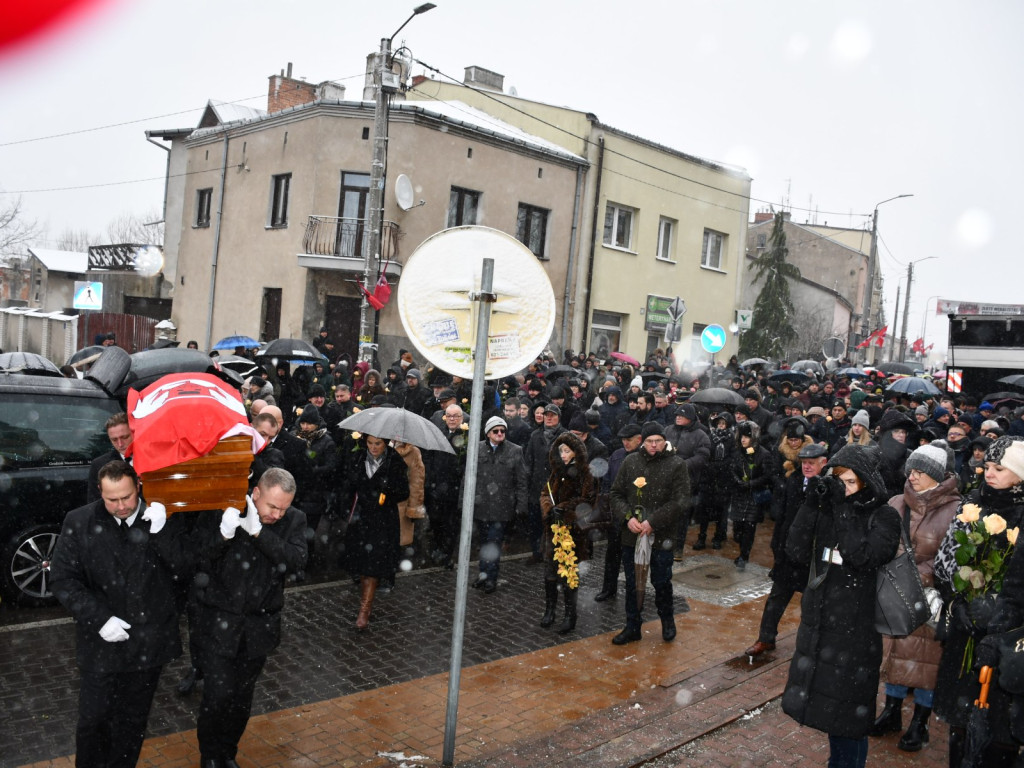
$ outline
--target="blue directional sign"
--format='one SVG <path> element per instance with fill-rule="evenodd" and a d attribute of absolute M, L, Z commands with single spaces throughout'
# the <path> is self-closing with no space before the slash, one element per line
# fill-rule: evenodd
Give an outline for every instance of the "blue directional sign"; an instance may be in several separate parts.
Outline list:
<path fill-rule="evenodd" d="M 716 324 L 712 324 L 704 328 L 701 335 L 701 343 L 704 350 L 710 353 L 716 353 L 723 349 L 725 345 L 727 336 L 726 332 L 722 326 Z"/>

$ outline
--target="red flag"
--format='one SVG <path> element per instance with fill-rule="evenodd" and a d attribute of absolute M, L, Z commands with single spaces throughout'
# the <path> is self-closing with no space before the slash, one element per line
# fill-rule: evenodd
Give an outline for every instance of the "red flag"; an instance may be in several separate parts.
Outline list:
<path fill-rule="evenodd" d="M 919 338 L 913 342 L 911 349 L 912 352 L 917 353 L 924 353 L 924 342 L 923 338 Z"/>
<path fill-rule="evenodd" d="M 888 326 L 884 326 L 876 332 L 875 340 L 876 346 L 880 348 L 884 346 L 886 334 L 887 334 Z"/>
<path fill-rule="evenodd" d="M 857 346 L 858 349 L 868 347 L 874 341 L 879 347 L 883 346 L 885 335 L 887 331 L 887 325 L 879 329 L 872 332 Z"/>
<path fill-rule="evenodd" d="M 208 454 L 222 437 L 235 430 L 235 434 L 251 432 L 239 393 L 215 376 L 199 373 L 180 373 L 162 377 L 141 392 L 129 390 L 127 405 L 130 427 L 133 433 L 133 466 L 139 474 L 161 469 Z"/>

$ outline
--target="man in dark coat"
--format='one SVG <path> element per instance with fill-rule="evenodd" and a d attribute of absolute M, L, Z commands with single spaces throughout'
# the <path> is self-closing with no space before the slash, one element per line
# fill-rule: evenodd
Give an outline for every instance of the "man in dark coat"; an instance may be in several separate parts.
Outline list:
<path fill-rule="evenodd" d="M 423 385 L 420 370 L 411 367 L 405 374 L 406 387 L 402 392 L 401 403 L 396 398 L 396 404 L 413 413 L 420 414 L 427 405 L 433 398 L 433 393 Z"/>
<path fill-rule="evenodd" d="M 133 441 L 133 435 L 129 427 L 127 414 L 122 412 L 112 415 L 105 424 L 105 429 L 112 446 L 111 450 L 94 459 L 90 466 L 87 488 L 86 502 L 91 503 L 99 500 L 100 496 L 98 475 L 101 468 L 111 461 L 120 460 L 126 461 L 130 465 L 132 459 L 125 457 L 125 453 Z"/>
<path fill-rule="evenodd" d="M 602 590 L 594 597 L 595 601 L 600 602 L 616 597 L 618 577 L 621 566 L 621 533 L 619 527 L 613 521 L 608 530 L 607 543 L 604 565 Z M 618 437 L 621 442 L 621 447 L 613 451 L 608 461 L 608 471 L 600 481 L 600 494 L 610 494 L 611 486 L 626 457 L 638 449 L 642 440 L 640 427 L 634 424 L 626 424 L 619 430 Z"/>
<path fill-rule="evenodd" d="M 761 406 L 761 395 L 757 389 L 752 388 L 744 391 L 743 395 L 745 403 L 750 410 L 749 419 L 757 424 L 761 434 L 767 434 L 767 427 L 773 418 L 773 414 Z"/>
<path fill-rule="evenodd" d="M 453 448 L 453 453 L 438 451 L 428 451 L 424 452 L 425 474 L 425 502 L 433 543 L 431 554 L 434 564 L 450 568 L 458 533 L 458 521 L 460 517 L 462 480 L 465 469 L 465 461 L 468 436 L 468 422 L 462 409 L 452 398 L 444 413 L 444 425 L 440 432 Z"/>
<path fill-rule="evenodd" d="M 534 430 L 524 452 L 524 460 L 528 474 L 527 502 L 528 506 L 528 534 L 533 554 L 531 562 L 538 563 L 543 561 L 541 548 L 542 538 L 542 517 L 540 505 L 540 498 L 550 474 L 549 455 L 550 449 L 556 438 L 567 431 L 560 424 L 561 410 L 555 404 L 548 404 L 544 410 L 544 423 L 542 428 Z"/>
<path fill-rule="evenodd" d="M 750 657 L 756 657 L 768 651 L 774 650 L 780 620 L 794 593 L 802 591 L 807 581 L 808 569 L 807 564 L 793 562 L 786 556 L 785 545 L 789 531 L 799 509 L 803 504 L 812 479 L 818 476 L 828 461 L 826 447 L 810 441 L 802 447 L 798 454 L 800 471 L 791 473 L 783 482 L 771 544 L 774 560 L 772 572 L 773 586 L 763 610 L 758 640 L 743 653 Z"/>
<path fill-rule="evenodd" d="M 475 491 L 474 519 L 477 523 L 480 538 L 479 577 L 473 585 L 489 595 L 496 590 L 499 572 L 499 562 L 506 526 L 515 517 L 525 517 L 527 508 L 526 499 L 527 488 L 525 467 L 522 449 L 507 439 L 508 426 L 504 419 L 494 415 L 485 423 L 485 440 L 480 444 Z"/>
<path fill-rule="evenodd" d="M 182 654 L 175 597 L 176 582 L 188 582 L 191 569 L 180 515 L 168 519 L 162 505 L 145 506 L 139 494 L 139 480 L 134 470 L 122 461 L 112 461 L 98 471 L 101 499 L 67 513 L 50 567 L 54 594 L 76 620 L 77 658 L 80 674 L 79 714 L 76 735 L 76 764 L 84 766 L 135 766 L 143 743 L 149 711 L 163 665 Z"/>
<path fill-rule="evenodd" d="M 616 437 L 621 425 L 617 428 L 616 424 L 622 413 L 629 410 L 623 399 L 621 389 L 615 385 L 604 387 L 600 395 L 603 401 L 602 405 L 598 406 L 598 410 L 601 420 L 601 426 L 597 433 L 599 439 L 612 439 Z"/>
<path fill-rule="evenodd" d="M 825 429 L 825 438 L 831 453 L 835 453 L 843 447 L 847 440 L 847 436 L 852 425 L 852 421 L 848 414 L 845 404 L 841 401 L 836 401 L 831 408 L 830 418 Z"/>
<path fill-rule="evenodd" d="M 271 444 L 275 448 L 281 452 L 284 462 L 284 468 L 294 476 L 302 459 L 302 455 L 306 448 L 306 444 L 302 439 L 297 437 L 286 429 L 282 410 L 277 406 L 267 406 L 260 412 L 273 415 L 277 422 L 279 429 Z"/>
<path fill-rule="evenodd" d="M 291 506 L 296 490 L 294 479 L 285 469 L 273 468 L 267 471 L 247 501 L 244 517 L 238 509 L 226 508 L 220 517 L 210 514 L 200 516 L 192 539 L 200 559 L 193 592 L 197 605 L 197 642 L 205 683 L 197 724 L 197 733 L 203 768 L 229 768 L 234 764 L 239 741 L 248 723 L 255 684 L 270 652 L 280 644 L 285 579 L 303 571 L 307 562 L 306 521 L 303 512 Z"/>
<path fill-rule="evenodd" d="M 637 594 L 634 561 L 638 538 L 643 535 L 651 536 L 650 573 L 658 615 L 661 620 L 663 641 L 672 641 L 676 636 L 672 582 L 673 540 L 676 535 L 679 518 L 690 497 L 690 484 L 685 462 L 668 448 L 661 425 L 650 422 L 643 427 L 641 449 L 625 459 L 612 485 L 611 496 L 613 520 L 622 532 L 622 558 L 626 596 L 626 627 L 611 641 L 618 646 L 642 639 L 642 615 Z"/>
<path fill-rule="evenodd" d="M 293 475 L 297 486 L 294 502 L 304 513 L 309 530 L 307 534 L 315 546 L 317 529 L 330 504 L 337 465 L 337 449 L 315 405 L 307 405 L 297 420 L 295 436 L 303 441 L 303 450 L 298 454 Z"/>
<path fill-rule="evenodd" d="M 690 481 L 691 497 L 682 513 L 675 543 L 676 560 L 681 560 L 694 504 L 701 485 L 703 473 L 709 462 L 711 451 L 711 439 L 700 423 L 695 406 L 689 403 L 683 403 L 676 407 L 674 424 L 666 429 L 666 438 L 673 447 L 676 453 L 686 463 Z"/>
<path fill-rule="evenodd" d="M 507 425 L 507 440 L 523 449 L 529 441 L 532 431 L 531 427 L 519 414 L 520 400 L 514 396 L 506 400 L 503 405 L 503 418 Z"/>

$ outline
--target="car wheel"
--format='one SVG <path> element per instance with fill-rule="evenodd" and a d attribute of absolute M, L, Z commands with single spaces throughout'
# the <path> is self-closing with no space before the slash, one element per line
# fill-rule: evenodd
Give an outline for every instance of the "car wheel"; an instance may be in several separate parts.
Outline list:
<path fill-rule="evenodd" d="M 2 551 L 2 586 L 4 594 L 15 602 L 24 605 L 46 605 L 55 602 L 51 586 L 50 565 L 59 534 L 53 527 L 37 526 L 20 532 L 11 538 Z"/>

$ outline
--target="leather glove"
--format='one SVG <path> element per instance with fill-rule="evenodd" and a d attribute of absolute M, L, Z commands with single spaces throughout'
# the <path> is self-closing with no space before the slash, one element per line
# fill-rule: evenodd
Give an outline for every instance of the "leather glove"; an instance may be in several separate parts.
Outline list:
<path fill-rule="evenodd" d="M 973 670 L 978 671 L 984 666 L 997 668 L 1000 657 L 1000 653 L 998 639 L 999 635 L 988 635 L 981 640 L 976 646 L 974 659 Z"/>
<path fill-rule="evenodd" d="M 253 537 L 257 536 L 262 528 L 262 524 L 257 510 L 251 499 L 252 498 L 246 497 L 247 507 L 246 516 L 240 519 L 239 527 L 248 534 Z"/>
<path fill-rule="evenodd" d="M 952 604 L 952 615 L 954 620 L 973 637 L 979 637 L 984 636 L 987 623 L 987 617 L 991 615 L 991 608 L 986 612 L 981 604 L 985 598 L 978 598 L 969 603 L 961 598 L 956 598 Z M 979 623 L 979 619 L 984 620 L 983 624 Z"/>
<path fill-rule="evenodd" d="M 990 620 L 994 612 L 996 595 L 987 595 L 985 596 L 976 598 L 968 604 L 968 613 L 974 625 L 984 632 L 986 632 Z"/>
<path fill-rule="evenodd" d="M 240 511 L 232 507 L 228 507 L 223 511 L 220 527 L 220 532 L 225 539 L 230 539 L 234 537 L 236 529 L 240 526 Z"/>
<path fill-rule="evenodd" d="M 131 628 L 130 624 L 115 616 L 111 616 L 99 631 L 101 638 L 108 642 L 121 642 L 129 639 L 129 635 L 126 630 Z"/>
<path fill-rule="evenodd" d="M 166 508 L 158 502 L 155 502 L 147 506 L 142 516 L 142 520 L 150 522 L 150 534 L 157 534 L 164 528 L 167 518 Z"/>

